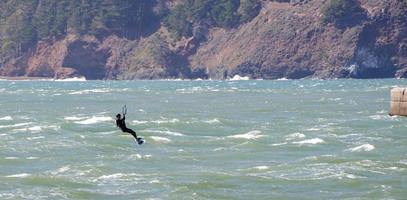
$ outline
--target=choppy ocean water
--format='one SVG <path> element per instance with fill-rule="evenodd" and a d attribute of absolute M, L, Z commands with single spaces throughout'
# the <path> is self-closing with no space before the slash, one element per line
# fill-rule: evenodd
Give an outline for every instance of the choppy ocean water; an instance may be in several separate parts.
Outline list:
<path fill-rule="evenodd" d="M 95 81 L 73 82 L 37 81 L 0 81 L 0 199 L 406 199 L 407 192 L 407 117 L 388 117 L 390 89 L 400 85 L 407 85 L 407 80 L 386 79 L 382 80 L 324 80 L 244 81 Z M 147 140 L 145 144 L 138 146 L 129 135 L 122 133 L 115 127 L 114 116 L 126 104 L 128 108 L 127 125 Z"/>

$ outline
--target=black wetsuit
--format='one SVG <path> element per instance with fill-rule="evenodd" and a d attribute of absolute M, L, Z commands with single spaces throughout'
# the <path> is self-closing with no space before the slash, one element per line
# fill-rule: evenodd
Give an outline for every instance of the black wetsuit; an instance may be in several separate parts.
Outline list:
<path fill-rule="evenodd" d="M 125 132 L 129 133 L 135 137 L 135 139 L 139 139 L 138 138 L 136 134 L 136 132 L 131 129 L 127 128 L 125 122 L 125 116 L 124 114 L 123 118 L 120 119 L 116 119 L 116 125 L 124 132 Z"/>

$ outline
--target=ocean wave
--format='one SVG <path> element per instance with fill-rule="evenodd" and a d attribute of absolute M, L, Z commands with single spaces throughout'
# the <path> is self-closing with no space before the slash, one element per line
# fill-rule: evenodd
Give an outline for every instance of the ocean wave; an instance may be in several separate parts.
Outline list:
<path fill-rule="evenodd" d="M 11 128 L 20 127 L 32 124 L 32 122 L 28 122 L 26 123 L 19 123 L 11 125 L 0 125 L 0 128 Z"/>
<path fill-rule="evenodd" d="M 6 176 L 4 177 L 11 178 L 22 178 L 30 176 L 31 174 L 26 173 L 22 173 L 20 174 L 15 174 Z"/>
<path fill-rule="evenodd" d="M 171 140 L 165 137 L 153 136 L 150 137 L 150 138 L 157 142 L 167 143 L 171 142 Z"/>
<path fill-rule="evenodd" d="M 252 167 L 251 169 L 260 170 L 266 170 L 270 168 L 267 166 L 254 166 L 256 167 Z"/>
<path fill-rule="evenodd" d="M 288 144 L 287 142 L 282 142 L 284 143 L 276 143 L 270 145 L 272 146 L 280 146 Z"/>
<path fill-rule="evenodd" d="M 50 172 L 52 175 L 55 175 L 69 171 L 71 169 L 69 165 L 65 166 L 59 168 L 55 170 Z"/>
<path fill-rule="evenodd" d="M 236 75 L 230 79 L 227 80 L 233 81 L 248 80 L 250 80 L 250 78 L 248 77 L 243 76 L 243 77 L 239 75 Z"/>
<path fill-rule="evenodd" d="M 6 117 L 1 117 L 0 120 L 3 121 L 9 121 L 14 119 L 10 116 L 4 116 Z"/>
<path fill-rule="evenodd" d="M 116 174 L 104 175 L 103 175 L 97 178 L 99 180 L 108 180 L 121 178 L 127 176 L 126 174 L 120 173 L 114 173 Z"/>
<path fill-rule="evenodd" d="M 310 139 L 296 142 L 291 142 L 294 144 L 301 144 L 299 145 L 306 144 L 317 144 L 324 143 L 326 142 L 322 139 L 318 138 L 312 138 L 314 139 Z"/>
<path fill-rule="evenodd" d="M 42 136 L 37 136 L 35 137 L 28 137 L 27 140 L 34 140 L 43 139 L 46 137 Z"/>
<path fill-rule="evenodd" d="M 208 120 L 206 120 L 202 121 L 205 123 L 211 124 L 215 124 L 220 123 L 220 120 L 216 118 Z"/>
<path fill-rule="evenodd" d="M 368 117 L 374 120 L 383 120 L 390 119 L 394 119 L 392 116 L 388 115 L 372 115 Z"/>
<path fill-rule="evenodd" d="M 261 135 L 261 131 L 255 130 L 253 131 L 251 131 L 244 134 L 240 134 L 228 136 L 226 137 L 231 138 L 246 139 L 251 140 L 261 138 L 259 137 L 263 137 L 266 135 Z"/>
<path fill-rule="evenodd" d="M 28 131 L 36 133 L 40 132 L 44 129 L 48 129 L 59 130 L 60 128 L 59 126 L 55 125 L 45 125 L 41 126 L 37 125 L 39 126 L 34 126 L 26 128 L 13 129 L 13 131 L 21 132 L 24 131 Z"/>
<path fill-rule="evenodd" d="M 55 79 L 55 81 L 60 82 L 79 82 L 86 81 L 86 78 L 84 77 L 72 77 L 74 78 L 59 79 Z"/>
<path fill-rule="evenodd" d="M 111 117 L 102 116 L 96 117 L 98 116 L 92 116 L 92 117 L 85 120 L 79 121 L 75 121 L 74 123 L 86 125 L 93 124 L 95 124 L 103 122 L 113 121 L 115 120 Z"/>
<path fill-rule="evenodd" d="M 147 132 L 156 133 L 164 134 L 168 135 L 177 136 L 184 136 L 184 134 L 177 132 L 170 131 L 166 130 L 147 130 Z"/>
<path fill-rule="evenodd" d="M 349 151 L 356 152 L 367 151 L 371 151 L 375 149 L 375 147 L 373 145 L 369 144 L 365 144 L 352 148 L 348 149 Z"/>
<path fill-rule="evenodd" d="M 286 136 L 286 140 L 290 140 L 299 139 L 305 138 L 305 135 L 301 133 L 297 132 L 298 133 L 294 133 Z"/>
<path fill-rule="evenodd" d="M 103 88 L 99 89 L 89 89 L 77 91 L 69 93 L 69 94 L 73 95 L 82 94 L 97 93 L 106 93 L 111 92 L 111 89 L 107 88 Z"/>
<path fill-rule="evenodd" d="M 82 117 L 72 116 L 68 116 L 63 118 L 68 121 L 77 121 L 81 120 L 86 119 L 86 117 Z"/>

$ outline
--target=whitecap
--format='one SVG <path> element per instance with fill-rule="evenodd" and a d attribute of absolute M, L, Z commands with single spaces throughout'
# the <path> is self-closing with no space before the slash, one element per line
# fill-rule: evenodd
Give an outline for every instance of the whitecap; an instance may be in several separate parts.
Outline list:
<path fill-rule="evenodd" d="M 100 181 L 100 179 L 107 180 L 120 178 L 126 176 L 125 174 L 121 173 L 115 173 L 117 174 L 103 175 L 98 178 Z"/>
<path fill-rule="evenodd" d="M 110 89 L 106 88 L 103 88 L 99 89 L 89 89 L 77 91 L 69 93 L 70 94 L 74 95 L 79 94 L 79 95 L 82 94 L 97 93 L 107 93 L 111 91 Z"/>
<path fill-rule="evenodd" d="M 154 136 L 149 137 L 155 141 L 160 142 L 167 143 L 171 142 L 171 140 L 167 138 L 164 137 Z"/>
<path fill-rule="evenodd" d="M 15 160 L 19 158 L 17 157 L 6 157 L 3 159 L 10 160 Z"/>
<path fill-rule="evenodd" d="M 256 166 L 251 169 L 262 170 L 266 170 L 270 168 L 267 166 Z"/>
<path fill-rule="evenodd" d="M 26 138 L 29 140 L 36 140 L 46 138 L 43 136 L 38 136 L 36 137 L 32 137 Z"/>
<path fill-rule="evenodd" d="M 87 125 L 90 124 L 94 124 L 102 122 L 113 121 L 114 121 L 114 119 L 110 117 L 100 116 L 102 117 L 93 116 L 92 117 L 82 121 L 75 121 L 74 123 Z"/>
<path fill-rule="evenodd" d="M 372 115 L 368 117 L 374 120 L 379 120 L 392 119 L 392 117 L 388 115 Z"/>
<path fill-rule="evenodd" d="M 306 131 L 319 131 L 321 129 L 317 128 L 308 128 L 310 129 L 306 129 Z"/>
<path fill-rule="evenodd" d="M 165 135 L 180 136 L 184 136 L 184 134 L 178 132 L 174 132 L 166 130 L 167 131 L 157 130 L 148 130 L 148 132 L 156 133 L 167 134 Z"/>
<path fill-rule="evenodd" d="M 288 142 L 285 142 L 281 143 L 275 143 L 271 145 L 273 146 L 280 146 L 288 144 L 286 143 Z"/>
<path fill-rule="evenodd" d="M 50 173 L 54 175 L 58 174 L 63 173 L 70 170 L 71 169 L 69 165 L 65 166 L 64 166 Z"/>
<path fill-rule="evenodd" d="M 375 147 L 373 145 L 369 144 L 365 144 L 352 148 L 348 149 L 349 151 L 356 152 L 367 151 L 371 151 L 375 149 Z"/>
<path fill-rule="evenodd" d="M 293 144 L 314 144 L 325 143 L 325 141 L 319 138 L 312 138 L 314 139 L 302 140 L 304 141 L 293 142 Z"/>
<path fill-rule="evenodd" d="M 213 118 L 215 119 L 205 120 L 204 123 L 212 124 L 219 123 L 220 123 L 220 120 L 216 119 L 218 118 Z"/>
<path fill-rule="evenodd" d="M 86 117 L 82 117 L 72 116 L 68 116 L 63 118 L 68 121 L 77 121 L 81 120 L 86 119 Z"/>
<path fill-rule="evenodd" d="M 32 126 L 34 127 L 30 127 L 27 129 L 34 132 L 38 132 L 42 130 L 42 127 L 40 126 Z"/>
<path fill-rule="evenodd" d="M 0 126 L 0 128 L 9 128 L 20 127 L 32 124 L 33 123 L 30 122 L 26 123 L 19 123 L 11 125 L 4 125 Z"/>
<path fill-rule="evenodd" d="M 15 174 L 6 176 L 4 177 L 11 178 L 21 178 L 30 176 L 30 174 L 26 173 L 22 173 L 20 174 Z"/>
<path fill-rule="evenodd" d="M 86 78 L 84 77 L 71 77 L 73 78 L 59 79 L 55 79 L 55 81 L 62 82 L 79 82 L 86 81 Z"/>
<path fill-rule="evenodd" d="M 145 121 L 133 120 L 132 122 L 135 124 L 146 124 L 150 121 Z"/>
<path fill-rule="evenodd" d="M 173 119 L 172 119 L 164 120 L 166 119 L 162 120 L 154 120 L 150 122 L 158 124 L 167 123 L 176 123 L 180 122 L 180 120 L 175 118 Z"/>
<path fill-rule="evenodd" d="M 294 133 L 286 136 L 286 140 L 290 140 L 299 139 L 305 138 L 305 135 L 301 133 L 297 132 L 298 133 Z"/>
<path fill-rule="evenodd" d="M 4 121 L 2 120 L 6 121 L 9 121 L 14 119 L 10 116 L 4 116 L 6 117 L 1 117 L 0 120 Z"/>
<path fill-rule="evenodd" d="M 247 139 L 251 140 L 252 139 L 256 139 L 264 136 L 265 135 L 261 135 L 261 131 L 255 130 L 244 134 L 240 134 L 229 136 L 228 137 L 228 138 L 232 138 Z"/>
<path fill-rule="evenodd" d="M 236 75 L 232 78 L 228 80 L 234 81 L 239 80 L 239 81 L 242 80 L 248 80 L 251 78 L 247 77 L 243 76 L 243 77 L 239 75 Z"/>

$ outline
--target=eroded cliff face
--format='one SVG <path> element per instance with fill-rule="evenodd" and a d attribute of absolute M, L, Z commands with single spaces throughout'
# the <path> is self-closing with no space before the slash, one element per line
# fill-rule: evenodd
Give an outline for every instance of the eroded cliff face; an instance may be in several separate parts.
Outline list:
<path fill-rule="evenodd" d="M 406 60 L 405 45 L 406 47 L 407 10 L 402 1 L 378 1 L 368 0 L 360 2 L 366 13 L 366 19 L 348 27 L 337 27 L 333 24 L 324 25 L 321 21 L 321 9 L 326 1 L 320 0 L 314 0 L 299 4 L 277 3 L 266 3 L 261 12 L 254 20 L 236 30 L 211 30 L 209 40 L 201 46 L 196 54 L 191 57 L 191 66 L 207 68 L 211 77 L 220 78 L 230 77 L 236 74 L 256 78 L 270 79 L 277 78 L 344 78 L 348 77 L 363 78 L 405 77 Z"/>
<path fill-rule="evenodd" d="M 321 9 L 327 0 L 310 0 L 297 3 L 283 3 L 264 1 L 261 12 L 253 20 L 234 29 L 227 30 L 219 28 L 209 29 L 203 26 L 201 31 L 192 37 L 174 40 L 163 26 L 148 37 L 131 40 L 113 35 L 101 39 L 90 35 L 79 36 L 72 34 L 58 40 L 40 41 L 25 54 L 9 60 L 0 67 L 0 76 L 27 76 L 65 78 L 76 76 L 84 76 L 88 79 L 152 79 L 175 78 L 201 78 L 224 79 L 237 75 L 265 79 L 288 78 L 364 78 L 407 77 L 407 7 L 402 0 L 379 1 L 375 0 L 361 0 L 360 4 L 366 15 L 365 19 L 346 27 L 337 27 L 333 24 L 322 24 L 321 19 Z"/>

